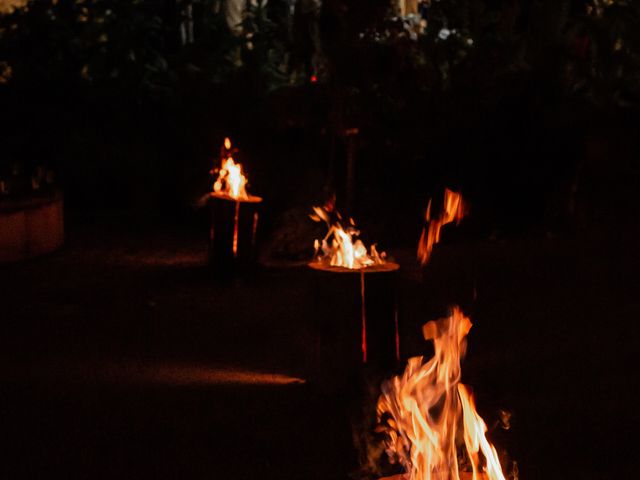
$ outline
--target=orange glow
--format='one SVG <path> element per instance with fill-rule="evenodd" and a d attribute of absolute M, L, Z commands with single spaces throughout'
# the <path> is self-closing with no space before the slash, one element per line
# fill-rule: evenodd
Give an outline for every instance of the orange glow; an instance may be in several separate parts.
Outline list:
<path fill-rule="evenodd" d="M 92 361 L 85 359 L 76 359 L 72 361 L 58 361 L 42 363 L 4 363 L 0 368 L 0 381 L 15 381 L 26 378 L 32 381 L 69 383 L 113 383 L 147 385 L 185 386 L 232 385 L 268 385 L 273 386 L 300 385 L 306 383 L 305 379 L 282 373 L 248 369 L 230 365 L 212 365 L 192 363 L 155 363 L 141 362 L 138 358 L 116 362 L 110 361 Z"/>
<path fill-rule="evenodd" d="M 253 217 L 252 228 L 252 246 L 255 246 L 256 241 L 256 237 L 258 221 L 259 217 L 258 212 L 255 212 Z"/>
<path fill-rule="evenodd" d="M 240 202 L 236 201 L 235 207 L 234 218 L 234 223 L 233 242 L 232 246 L 234 257 L 237 257 L 238 247 L 238 232 L 239 216 Z"/>
<path fill-rule="evenodd" d="M 417 255 L 421 265 L 425 265 L 428 261 L 431 255 L 434 245 L 440 241 L 441 228 L 445 225 L 454 222 L 457 224 L 464 218 L 466 207 L 461 194 L 445 188 L 444 205 L 440 217 L 436 219 L 431 220 L 431 200 L 429 200 L 425 216 L 425 220 L 429 223 L 428 229 L 423 228 L 418 247 Z"/>
<path fill-rule="evenodd" d="M 247 200 L 249 197 L 246 190 L 247 180 L 242 171 L 242 166 L 234 161 L 231 142 L 229 138 L 225 138 L 224 146 L 221 150 L 221 167 L 217 170 L 218 176 L 213 186 L 213 191 L 218 194 L 224 195 L 236 200 Z"/>
<path fill-rule="evenodd" d="M 363 363 L 367 363 L 367 335 L 366 322 L 365 283 L 365 274 L 364 270 L 360 270 L 360 284 L 361 306 L 361 339 L 362 359 Z"/>
<path fill-rule="evenodd" d="M 306 380 L 299 378 L 277 373 L 273 373 L 231 368 L 211 368 L 189 365 L 162 365 L 157 368 L 152 368 L 143 369 L 138 372 L 141 379 L 150 382 L 178 385 L 205 385 L 228 384 L 265 385 L 281 385 L 304 384 Z"/>
<path fill-rule="evenodd" d="M 328 232 L 322 240 L 315 240 L 314 245 L 316 262 L 330 266 L 351 269 L 360 269 L 386 263 L 386 256 L 384 252 L 378 253 L 375 245 L 372 245 L 369 252 L 363 242 L 359 239 L 355 239 L 360 233 L 355 227 L 353 220 L 349 219 L 349 226 L 342 227 L 342 217 L 338 212 L 335 219 L 331 218 L 330 213 L 333 207 L 313 207 L 314 215 L 310 216 L 312 220 L 319 222 L 324 221 L 328 227 Z"/>
<path fill-rule="evenodd" d="M 29 0 L 0 0 L 0 14 L 10 14 L 17 10 L 22 9 L 27 6 Z"/>
<path fill-rule="evenodd" d="M 472 479 L 505 480 L 495 448 L 490 444 L 485 435 L 487 427 L 475 409 L 473 399 L 467 387 L 460 383 L 461 373 L 460 362 L 466 350 L 466 337 L 472 325 L 470 320 L 456 306 L 449 317 L 424 324 L 423 336 L 434 343 L 434 356 L 424 364 L 423 357 L 410 358 L 403 376 L 394 377 L 383 385 L 377 408 L 377 419 L 386 435 L 386 452 L 392 462 L 398 462 L 405 468 L 405 480 L 459 480 Z M 459 452 L 458 447 L 464 444 L 464 448 Z M 460 466 L 470 464 L 470 468 Z"/>

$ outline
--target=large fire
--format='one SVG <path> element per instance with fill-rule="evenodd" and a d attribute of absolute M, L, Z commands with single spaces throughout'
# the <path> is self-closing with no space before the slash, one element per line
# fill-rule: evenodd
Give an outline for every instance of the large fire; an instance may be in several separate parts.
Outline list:
<path fill-rule="evenodd" d="M 361 233 L 356 228 L 353 220 L 349 218 L 349 224 L 343 228 L 341 215 L 337 212 L 332 219 L 333 205 L 323 207 L 313 207 L 314 215 L 311 215 L 311 219 L 318 222 L 323 221 L 328 225 L 328 232 L 322 240 L 315 240 L 314 244 L 315 252 L 315 259 L 318 263 L 334 267 L 340 267 L 350 269 L 361 269 L 386 263 L 386 253 L 376 251 L 375 243 L 369 251 L 361 240 L 356 238 Z"/>
<path fill-rule="evenodd" d="M 466 337 L 473 323 L 456 306 L 449 317 L 436 321 L 431 321 L 423 326 L 424 339 L 433 341 L 435 354 L 428 362 L 423 363 L 423 357 L 415 357 L 410 359 L 403 375 L 394 377 L 383 385 L 377 408 L 377 418 L 386 434 L 385 447 L 390 461 L 400 463 L 406 472 L 401 478 L 408 480 L 505 480 L 495 448 L 490 444 L 485 435 L 487 427 L 475 409 L 473 398 L 468 388 L 460 383 L 461 373 L 460 362 L 466 350 Z"/>
<path fill-rule="evenodd" d="M 425 217 L 426 221 L 429 222 L 428 230 L 424 227 L 418 246 L 418 258 L 423 266 L 427 263 L 431 255 L 434 245 L 440 241 L 440 236 L 442 227 L 453 222 L 459 223 L 463 218 L 465 214 L 465 205 L 461 194 L 445 188 L 445 193 L 443 209 L 439 217 L 434 219 L 431 218 L 431 199 L 429 201 Z"/>
<path fill-rule="evenodd" d="M 213 186 L 214 193 L 226 196 L 236 200 L 247 200 L 249 196 L 246 191 L 247 178 L 243 174 L 241 164 L 235 162 L 233 156 L 234 151 L 231 142 L 229 138 L 225 138 L 224 144 L 221 150 L 220 159 L 221 157 L 221 167 L 217 170 L 218 176 Z"/>

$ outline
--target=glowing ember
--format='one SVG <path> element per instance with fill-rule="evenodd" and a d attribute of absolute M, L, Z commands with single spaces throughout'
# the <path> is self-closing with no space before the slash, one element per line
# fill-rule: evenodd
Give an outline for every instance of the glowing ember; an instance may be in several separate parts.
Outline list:
<path fill-rule="evenodd" d="M 429 223 L 428 232 L 425 226 L 422 232 L 418 247 L 418 258 L 423 266 L 427 263 L 431 255 L 434 245 L 440 241 L 440 235 L 442 227 L 447 224 L 454 222 L 459 223 L 463 218 L 465 214 L 465 205 L 461 194 L 445 188 L 444 205 L 440 217 L 436 219 L 431 220 L 431 200 L 429 200 L 425 218 Z"/>
<path fill-rule="evenodd" d="M 321 264 L 350 269 L 360 269 L 386 263 L 384 252 L 378 253 L 376 247 L 372 245 L 369 252 L 361 239 L 355 239 L 360 233 L 355 227 L 353 220 L 349 219 L 349 225 L 343 228 L 341 215 L 337 212 L 332 220 L 333 205 L 323 207 L 313 207 L 314 215 L 310 216 L 312 220 L 319 222 L 324 221 L 328 227 L 328 232 L 322 240 L 315 240 L 314 244 L 316 261 Z"/>
<path fill-rule="evenodd" d="M 233 156 L 234 151 L 229 138 L 225 138 L 224 145 L 221 149 L 221 158 L 222 162 L 219 170 L 217 170 L 218 176 L 213 187 L 213 191 L 218 194 L 224 195 L 237 200 L 247 200 L 249 197 L 246 191 L 247 178 L 242 174 L 242 166 L 234 161 Z"/>
<path fill-rule="evenodd" d="M 505 480 L 494 446 L 490 444 L 485 435 L 487 427 L 476 411 L 471 393 L 466 386 L 460 383 L 461 371 L 460 362 L 466 350 L 466 337 L 472 325 L 470 320 L 456 306 L 448 318 L 429 322 L 422 327 L 425 339 L 433 341 L 435 352 L 434 357 L 424 364 L 423 357 L 411 357 L 403 375 L 395 377 L 383 385 L 377 408 L 378 423 L 386 434 L 385 447 L 390 460 L 401 464 L 407 473 L 402 477 L 407 480 L 460 480 L 466 478 L 496 480 Z M 471 465 L 465 469 L 460 465 Z"/>

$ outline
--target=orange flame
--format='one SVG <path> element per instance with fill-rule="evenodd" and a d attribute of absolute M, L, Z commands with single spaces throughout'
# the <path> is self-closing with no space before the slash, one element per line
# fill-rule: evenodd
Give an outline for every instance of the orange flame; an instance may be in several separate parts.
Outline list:
<path fill-rule="evenodd" d="M 235 162 L 232 156 L 231 142 L 227 136 L 224 141 L 224 146 L 221 150 L 221 155 L 222 163 L 220 168 L 217 172 L 218 176 L 213 186 L 213 192 L 224 195 L 237 200 L 247 200 L 249 197 L 246 191 L 247 179 L 242 172 L 242 168 L 241 164 Z"/>
<path fill-rule="evenodd" d="M 431 199 L 429 201 L 425 217 L 425 219 L 429 224 L 429 229 L 423 228 L 418 247 L 418 255 L 421 265 L 425 265 L 428 261 L 431 255 L 434 245 L 440 241 L 440 234 L 443 226 L 455 221 L 458 225 L 465 215 L 465 204 L 461 194 L 453 191 L 446 188 L 445 193 L 443 211 L 438 219 L 431 220 Z"/>
<path fill-rule="evenodd" d="M 459 308 L 454 307 L 452 314 L 447 318 L 426 323 L 423 328 L 424 339 L 434 341 L 435 356 L 424 364 L 423 357 L 410 358 L 403 376 L 395 377 L 383 385 L 377 408 L 378 423 L 384 422 L 382 429 L 386 432 L 386 452 L 392 462 L 398 462 L 404 467 L 406 480 L 458 480 L 470 477 L 467 472 L 462 472 L 459 466 L 466 458 L 471 465 L 473 479 L 505 480 L 495 448 L 490 444 L 485 435 L 487 427 L 476 411 L 472 396 L 467 387 L 460 383 L 461 371 L 460 362 L 466 350 L 466 337 L 472 325 L 470 319 L 462 314 Z M 459 455 L 457 446 L 464 443 L 463 455 Z"/>
<path fill-rule="evenodd" d="M 324 221 L 329 229 L 323 240 L 314 240 L 315 257 L 318 262 L 332 266 L 353 269 L 360 269 L 385 263 L 386 254 L 384 252 L 378 253 L 375 244 L 371 246 L 369 253 L 363 242 L 359 239 L 353 239 L 361 233 L 355 227 L 353 220 L 349 220 L 350 225 L 344 228 L 341 224 L 342 216 L 337 212 L 337 219 L 332 221 L 329 214 L 329 208 L 313 207 L 314 214 L 309 217 L 316 222 Z"/>

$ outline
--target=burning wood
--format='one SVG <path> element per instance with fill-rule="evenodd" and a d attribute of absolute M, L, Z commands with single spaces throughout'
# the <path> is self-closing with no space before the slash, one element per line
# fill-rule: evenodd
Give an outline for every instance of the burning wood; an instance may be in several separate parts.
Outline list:
<path fill-rule="evenodd" d="M 387 454 L 391 462 L 400 464 L 407 473 L 396 478 L 406 480 L 462 480 L 471 479 L 505 480 L 496 450 L 485 437 L 487 427 L 477 412 L 470 390 L 460 382 L 461 372 L 460 362 L 466 350 L 466 337 L 472 325 L 470 320 L 456 306 L 451 315 L 444 319 L 428 322 L 423 328 L 424 339 L 434 341 L 435 356 L 424 364 L 423 357 L 410 358 L 403 375 L 392 378 L 383 385 L 377 408 L 377 418 L 381 431 L 386 434 L 385 445 Z M 461 465 L 470 465 L 462 470 Z"/>
<path fill-rule="evenodd" d="M 443 209 L 440 215 L 437 219 L 431 219 L 431 200 L 429 200 L 426 212 L 425 219 L 429 224 L 428 229 L 424 226 L 417 250 L 418 259 L 423 266 L 427 263 L 431 255 L 434 245 L 440 241 L 441 228 L 448 224 L 454 222 L 458 225 L 465 215 L 466 206 L 464 202 L 461 194 L 445 188 L 445 193 Z"/>
<path fill-rule="evenodd" d="M 226 137 L 220 151 L 221 164 L 220 168 L 211 172 L 218 175 L 213 186 L 213 194 L 235 200 L 249 201 L 250 197 L 246 191 L 247 179 L 243 173 L 241 164 L 235 162 L 233 156 L 238 150 L 233 148 L 230 139 Z"/>
<path fill-rule="evenodd" d="M 350 218 L 347 226 L 343 227 L 342 215 L 334 210 L 333 201 L 324 207 L 313 207 L 314 215 L 309 216 L 316 222 L 324 221 L 328 227 L 328 232 L 322 240 L 315 240 L 314 244 L 315 254 L 315 263 L 322 266 L 337 267 L 352 270 L 356 270 L 373 267 L 381 267 L 380 270 L 386 270 L 382 266 L 386 264 L 386 253 L 377 251 L 375 244 L 371 246 L 369 252 L 361 240 L 356 238 L 361 233 L 356 229 L 354 221 Z"/>

